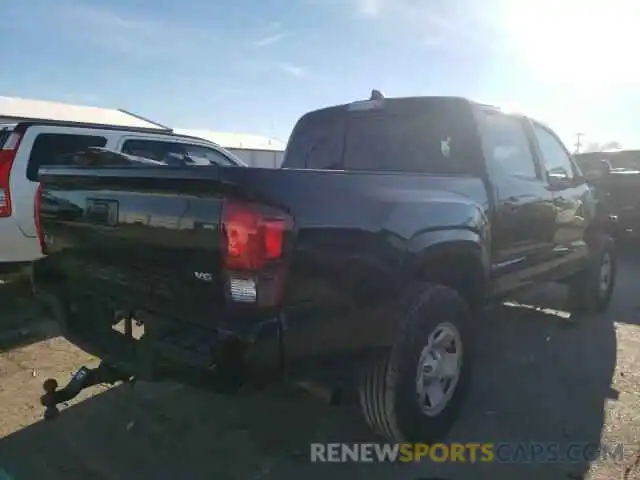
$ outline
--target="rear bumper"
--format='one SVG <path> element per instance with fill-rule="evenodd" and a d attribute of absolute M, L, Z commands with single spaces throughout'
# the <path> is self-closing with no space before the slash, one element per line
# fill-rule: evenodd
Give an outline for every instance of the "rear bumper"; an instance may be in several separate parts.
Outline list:
<path fill-rule="evenodd" d="M 280 380 L 282 376 L 282 354 L 281 345 L 282 319 L 276 317 L 261 322 L 258 331 L 259 335 L 250 337 L 234 333 L 204 328 L 195 324 L 146 315 L 144 321 L 145 336 L 138 340 L 134 338 L 141 327 L 132 323 L 130 332 L 125 328 L 117 331 L 109 325 L 109 321 L 101 322 L 97 319 L 77 319 L 54 294 L 38 291 L 36 297 L 55 319 L 60 326 L 64 337 L 73 344 L 124 372 L 141 380 L 155 381 L 168 380 L 210 388 L 220 393 L 234 393 L 248 389 L 257 388 Z"/>
<path fill-rule="evenodd" d="M 25 235 L 13 217 L 0 218 L 0 264 L 11 263 L 30 262 L 42 258 L 41 247 L 38 238 Z"/>

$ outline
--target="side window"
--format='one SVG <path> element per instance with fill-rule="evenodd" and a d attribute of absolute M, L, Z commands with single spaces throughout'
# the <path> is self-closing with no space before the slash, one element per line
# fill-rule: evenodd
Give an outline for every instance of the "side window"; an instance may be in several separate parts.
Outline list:
<path fill-rule="evenodd" d="M 568 153 L 558 138 L 547 129 L 536 124 L 534 128 L 535 135 L 541 152 L 545 168 L 549 177 L 561 179 L 574 179 L 574 169 L 570 157 Z"/>
<path fill-rule="evenodd" d="M 194 163 L 204 165 L 210 165 L 231 166 L 236 165 L 220 152 L 212 148 L 198 145 L 184 144 L 186 154 Z"/>
<path fill-rule="evenodd" d="M 482 112 L 480 124 L 482 143 L 489 173 L 493 177 L 503 178 L 510 176 L 531 179 L 537 179 L 537 174 L 533 157 L 528 139 L 521 121 L 514 117 L 494 112 Z"/>
<path fill-rule="evenodd" d="M 105 137 L 99 136 L 64 134 L 42 133 L 37 136 L 34 142 L 30 155 L 27 171 L 27 177 L 33 181 L 37 181 L 37 175 L 40 167 L 48 165 L 62 165 L 68 162 L 74 153 L 85 150 L 92 147 L 104 147 L 108 141 Z"/>
<path fill-rule="evenodd" d="M 125 141 L 122 148 L 123 153 L 166 163 L 170 165 L 184 165 L 186 162 L 185 157 L 186 153 L 182 145 L 178 143 L 152 140 L 145 140 L 131 139 Z"/>

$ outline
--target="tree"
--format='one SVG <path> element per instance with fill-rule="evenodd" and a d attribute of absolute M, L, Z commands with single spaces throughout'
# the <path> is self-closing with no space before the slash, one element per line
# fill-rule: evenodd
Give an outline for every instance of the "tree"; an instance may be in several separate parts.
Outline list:
<path fill-rule="evenodd" d="M 610 141 L 605 143 L 601 146 L 602 151 L 603 150 L 610 150 L 621 149 L 622 147 L 619 141 Z"/>
<path fill-rule="evenodd" d="M 587 152 L 596 152 L 612 150 L 621 149 L 622 147 L 619 141 L 609 141 L 602 143 L 592 142 L 588 144 L 584 151 Z"/>

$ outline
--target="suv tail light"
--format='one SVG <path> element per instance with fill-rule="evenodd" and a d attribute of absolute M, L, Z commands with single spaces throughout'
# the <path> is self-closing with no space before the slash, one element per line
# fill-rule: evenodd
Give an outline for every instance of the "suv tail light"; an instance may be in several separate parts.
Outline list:
<path fill-rule="evenodd" d="M 2 146 L 0 146 L 0 217 L 10 217 L 12 214 L 12 207 L 10 187 L 10 174 L 22 137 L 20 133 L 12 132 Z"/>
<path fill-rule="evenodd" d="M 41 253 L 45 254 L 46 245 L 45 244 L 45 237 L 44 232 L 41 221 L 41 209 L 43 192 L 42 191 L 42 186 L 43 185 L 39 184 L 36 190 L 34 205 L 34 217 L 36 228 L 37 235 L 41 249 Z"/>
<path fill-rule="evenodd" d="M 248 203 L 231 200 L 225 200 L 222 211 L 221 228 L 221 245 L 222 265 L 227 286 L 226 291 L 227 299 L 235 303 L 253 304 L 262 307 L 275 307 L 281 303 L 283 296 L 294 224 L 292 217 L 279 209 L 255 203 Z"/>

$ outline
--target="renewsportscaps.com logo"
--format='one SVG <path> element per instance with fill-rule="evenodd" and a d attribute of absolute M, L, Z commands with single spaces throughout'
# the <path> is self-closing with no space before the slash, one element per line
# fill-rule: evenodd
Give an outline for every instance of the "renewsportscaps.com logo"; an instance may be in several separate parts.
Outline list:
<path fill-rule="evenodd" d="M 624 444 L 598 444 L 583 442 L 574 442 L 565 444 L 549 442 L 495 442 L 490 443 L 455 443 L 417 444 L 403 443 L 399 444 L 379 443 L 313 443 L 310 447 L 310 462 L 339 463 L 357 462 L 364 463 L 414 462 L 427 461 L 441 463 L 568 463 L 591 462 L 600 460 L 620 462 L 624 460 Z"/>

